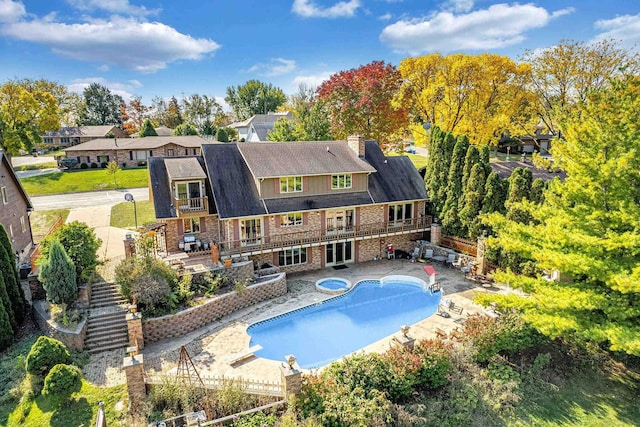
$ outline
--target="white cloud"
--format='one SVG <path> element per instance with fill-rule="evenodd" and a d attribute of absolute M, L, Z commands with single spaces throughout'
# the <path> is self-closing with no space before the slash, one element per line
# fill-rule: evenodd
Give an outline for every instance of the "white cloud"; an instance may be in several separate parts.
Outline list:
<path fill-rule="evenodd" d="M 392 14 L 390 13 L 386 13 L 386 14 L 379 16 L 378 19 L 382 21 L 387 21 L 391 19 L 392 18 Z"/>
<path fill-rule="evenodd" d="M 141 16 L 154 15 L 158 13 L 160 9 L 148 9 L 143 6 L 136 6 L 129 3 L 129 0 L 66 0 L 70 5 L 78 9 L 87 11 L 96 10 L 103 10 L 110 13 L 125 14 L 135 16 Z"/>
<path fill-rule="evenodd" d="M 350 17 L 354 16 L 355 12 L 361 5 L 360 0 L 341 1 L 329 7 L 322 7 L 318 6 L 311 0 L 294 0 L 292 8 L 292 12 L 304 17 L 311 18 L 327 18 Z"/>
<path fill-rule="evenodd" d="M 442 5 L 443 10 L 466 13 L 472 10 L 475 2 L 474 0 L 448 0 Z"/>
<path fill-rule="evenodd" d="M 22 2 L 16 2 L 9 0 L 0 0 L 0 23 L 9 23 L 17 21 L 26 14 L 26 10 Z"/>
<path fill-rule="evenodd" d="M 70 91 L 75 92 L 81 95 L 86 88 L 92 83 L 97 83 L 108 88 L 111 92 L 113 94 L 121 96 L 126 102 L 130 101 L 135 93 L 135 90 L 141 87 L 142 85 L 138 80 L 131 80 L 124 83 L 109 81 L 101 77 L 86 77 L 88 78 L 74 79 L 67 87 Z"/>
<path fill-rule="evenodd" d="M 293 72 L 296 68 L 296 61 L 282 58 L 272 58 L 269 63 L 262 63 L 256 64 L 247 70 L 249 72 L 257 72 L 262 75 L 274 77 L 275 76 L 279 76 Z"/>
<path fill-rule="evenodd" d="M 95 20 L 89 22 L 68 24 L 37 19 L 29 21 L 19 21 L 0 26 L 0 33 L 21 40 L 42 44 L 50 47 L 53 52 L 72 59 L 128 68 L 143 72 L 153 72 L 165 68 L 169 62 L 187 59 L 198 60 L 221 47 L 210 39 L 198 39 L 181 33 L 169 26 L 158 22 L 141 22 L 132 18 L 114 17 L 107 21 Z"/>
<path fill-rule="evenodd" d="M 637 50 L 640 45 L 640 14 L 636 15 L 627 15 L 619 16 L 615 18 L 606 20 L 598 20 L 594 25 L 596 29 L 603 31 L 592 40 L 596 42 L 604 40 L 612 39 L 618 42 L 620 46 L 628 50 Z"/>
<path fill-rule="evenodd" d="M 322 72 L 324 73 L 305 75 L 299 75 L 294 78 L 292 82 L 292 86 L 297 89 L 300 84 L 315 88 L 321 85 L 325 81 L 329 79 L 335 72 Z"/>
<path fill-rule="evenodd" d="M 564 9 L 551 13 L 545 9 L 531 4 L 519 5 L 495 4 L 486 9 L 458 15 L 448 12 L 440 12 L 428 17 L 410 20 L 401 20 L 384 28 L 380 36 L 381 41 L 399 52 L 407 52 L 413 55 L 436 51 L 446 52 L 465 49 L 470 50 L 482 50 L 505 47 L 522 42 L 525 38 L 524 34 L 528 31 L 546 26 L 553 18 L 574 12 L 572 8 Z"/>

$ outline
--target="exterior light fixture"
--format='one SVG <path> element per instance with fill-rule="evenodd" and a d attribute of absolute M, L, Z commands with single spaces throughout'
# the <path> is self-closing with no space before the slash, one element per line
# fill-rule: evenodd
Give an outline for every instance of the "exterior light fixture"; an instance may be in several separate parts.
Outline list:
<path fill-rule="evenodd" d="M 291 370 L 293 370 L 296 362 L 296 359 L 294 355 L 292 354 L 285 356 L 285 359 Z"/>
<path fill-rule="evenodd" d="M 405 324 L 401 326 L 401 333 L 406 337 L 410 329 L 411 328 L 407 325 Z"/>

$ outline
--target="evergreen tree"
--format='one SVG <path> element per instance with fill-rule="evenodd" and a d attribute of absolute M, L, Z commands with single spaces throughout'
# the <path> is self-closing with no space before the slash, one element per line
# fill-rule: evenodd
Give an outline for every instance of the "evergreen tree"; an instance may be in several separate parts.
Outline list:
<path fill-rule="evenodd" d="M 485 175 L 485 169 L 481 163 L 478 163 L 472 168 L 465 193 L 464 206 L 460 211 L 459 215 L 462 226 L 462 230 L 466 233 L 469 238 L 476 239 L 481 232 L 482 224 L 478 217 L 481 211 L 484 195 L 484 189 L 486 184 Z"/>
<path fill-rule="evenodd" d="M 78 291 L 76 281 L 76 272 L 74 264 L 59 241 L 53 241 L 50 246 L 47 259 L 41 265 L 39 276 L 39 280 L 43 283 L 43 287 L 46 292 L 48 300 L 56 304 L 69 303 L 77 300 Z"/>
<path fill-rule="evenodd" d="M 139 133 L 139 137 L 155 136 L 159 136 L 158 135 L 150 120 L 150 119 L 147 118 L 143 123 L 140 129 Z"/>
<path fill-rule="evenodd" d="M 7 315 L 10 323 L 11 328 L 10 328 L 12 335 L 17 329 L 18 324 L 15 317 L 12 306 L 10 298 L 7 291 L 5 281 L 2 275 L 0 275 L 0 304 L 3 308 L 3 312 Z"/>
<path fill-rule="evenodd" d="M 434 177 L 436 176 L 436 171 L 439 165 L 439 157 L 440 149 L 439 147 L 442 142 L 443 134 L 439 128 L 436 125 L 432 130 L 429 145 L 429 155 L 427 159 L 427 163 L 425 173 L 425 183 L 429 199 L 430 209 L 431 213 L 435 216 L 440 215 L 436 207 L 435 200 L 437 192 L 437 183 Z"/>
<path fill-rule="evenodd" d="M 468 148 L 465 159 L 462 174 L 462 183 L 463 189 L 466 189 L 467 183 L 471 173 L 471 171 L 475 164 L 480 163 L 480 153 L 478 149 L 475 145 L 470 145 Z"/>
<path fill-rule="evenodd" d="M 189 135 L 198 135 L 198 131 L 196 127 L 192 124 L 188 123 L 180 123 L 174 130 L 174 135 L 180 136 Z"/>
<path fill-rule="evenodd" d="M 460 228 L 460 224 L 456 213 L 460 198 L 462 197 L 462 173 L 465 157 L 468 147 L 468 140 L 464 137 L 459 137 L 455 145 L 453 152 L 447 180 L 446 201 L 443 208 L 443 226 L 447 234 L 452 234 L 456 235 Z"/>
<path fill-rule="evenodd" d="M 485 170 L 485 177 L 488 177 L 492 170 L 490 162 L 490 155 L 491 157 L 490 149 L 488 145 L 484 145 L 480 150 L 480 161 L 483 166 Z"/>
<path fill-rule="evenodd" d="M 216 140 L 220 142 L 227 142 L 229 141 L 227 131 L 223 128 L 219 128 L 217 131 L 216 136 Z"/>
<path fill-rule="evenodd" d="M 20 283 L 20 278 L 14 256 L 14 250 L 6 230 L 2 224 L 0 224 L 0 274 L 3 276 L 7 293 L 11 302 L 12 312 L 17 323 L 21 324 L 26 315 L 27 307 L 23 290 Z"/>
<path fill-rule="evenodd" d="M 541 332 L 552 338 L 560 337 L 574 341 L 589 341 L 606 346 L 613 351 L 640 356 L 640 224 L 640 87 L 640 78 L 635 76 L 610 82 L 611 87 L 601 91 L 590 91 L 587 101 L 566 112 L 558 121 L 565 138 L 554 140 L 552 151 L 556 164 L 568 174 L 564 181 L 553 180 L 545 192 L 543 204 L 523 203 L 535 220 L 526 224 L 510 221 L 501 215 L 490 215 L 489 223 L 497 234 L 497 242 L 504 248 L 534 260 L 537 269 L 561 272 L 562 280 L 550 282 L 538 277 L 517 275 L 510 272 L 496 274 L 496 281 L 521 288 L 531 295 L 524 299 L 514 294 L 496 300 L 493 294 L 490 299 L 506 307 L 517 307 L 523 310 L 525 319 Z"/>
<path fill-rule="evenodd" d="M 544 181 L 540 178 L 536 178 L 532 183 L 529 197 L 532 202 L 538 204 L 542 204 L 544 200 L 544 192 L 546 185 Z"/>
<path fill-rule="evenodd" d="M 495 212 L 501 213 L 505 213 L 505 204 L 506 194 L 504 181 L 499 177 L 498 172 L 492 171 L 487 178 L 485 186 L 484 196 L 481 213 L 483 214 L 487 214 Z"/>
<path fill-rule="evenodd" d="M 450 132 L 445 135 L 442 143 L 439 147 L 440 152 L 438 156 L 440 160 L 436 170 L 436 174 L 433 179 L 437 182 L 436 186 L 437 190 L 435 203 L 437 207 L 437 212 L 441 217 L 444 213 L 444 207 L 447 196 L 447 181 L 450 165 L 452 160 L 453 152 L 456 142 L 455 136 Z"/>
<path fill-rule="evenodd" d="M 13 342 L 14 336 L 14 332 L 11 325 L 9 316 L 5 310 L 4 304 L 0 304 L 0 353 L 4 352 L 4 351 L 10 347 Z"/>

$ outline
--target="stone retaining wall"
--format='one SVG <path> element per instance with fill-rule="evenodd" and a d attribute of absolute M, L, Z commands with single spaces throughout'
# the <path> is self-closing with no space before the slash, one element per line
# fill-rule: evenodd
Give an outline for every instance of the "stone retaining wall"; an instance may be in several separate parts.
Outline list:
<path fill-rule="evenodd" d="M 71 330 L 65 329 L 55 323 L 51 318 L 50 313 L 46 310 L 49 304 L 45 301 L 34 301 L 33 308 L 33 315 L 41 331 L 48 336 L 56 339 L 62 342 L 69 348 L 80 351 L 84 350 L 84 343 L 88 324 L 86 316 L 80 321 L 75 330 Z"/>
<path fill-rule="evenodd" d="M 174 315 L 168 315 L 143 321 L 143 332 L 145 344 L 168 338 L 177 337 L 197 329 L 219 318 L 259 302 L 275 298 L 287 293 L 286 273 L 279 273 L 270 280 L 251 285 L 241 294 L 234 291 L 212 299 L 199 306 L 189 308 Z M 249 262 L 252 268 L 253 263 Z M 262 279 L 268 279 L 268 276 Z"/>

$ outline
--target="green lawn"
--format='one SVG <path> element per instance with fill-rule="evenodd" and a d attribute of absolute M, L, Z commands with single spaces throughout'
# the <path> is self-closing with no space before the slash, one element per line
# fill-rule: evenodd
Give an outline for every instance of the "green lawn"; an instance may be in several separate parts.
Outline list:
<path fill-rule="evenodd" d="M 61 401 L 57 397 L 37 395 L 32 399 L 24 398 L 24 394 L 28 388 L 24 382 L 26 376 L 24 366 L 24 361 L 32 344 L 36 341 L 39 334 L 32 334 L 21 340 L 0 357 L 0 426 L 87 426 L 94 425 L 99 402 L 104 401 L 109 426 L 124 425 L 125 413 L 127 406 L 127 394 L 125 385 L 110 388 L 94 386 L 83 380 L 82 389 L 67 400 Z M 122 402 L 118 406 L 120 410 L 116 409 L 118 402 Z"/>
<path fill-rule="evenodd" d="M 120 188 L 127 188 L 146 187 L 148 184 L 148 173 L 146 168 L 131 168 L 120 170 L 116 175 L 118 187 L 114 186 L 113 179 L 104 169 L 94 169 L 71 171 L 58 172 L 21 179 L 21 182 L 27 193 L 31 196 L 72 193 L 105 190 Z"/>
<path fill-rule="evenodd" d="M 135 227 L 134 204 L 130 202 L 124 202 L 113 206 L 111 212 L 110 225 L 114 227 L 123 228 L 131 228 Z M 155 214 L 153 204 L 151 201 L 136 201 L 137 219 L 138 226 L 154 223 L 155 221 Z"/>
<path fill-rule="evenodd" d="M 54 209 L 56 210 L 33 211 L 30 216 L 30 220 L 34 241 L 40 241 L 46 234 L 58 219 L 61 217 L 63 222 L 65 222 L 69 214 L 69 209 Z"/>
<path fill-rule="evenodd" d="M 408 153 L 404 153 L 400 154 L 396 152 L 389 152 L 384 154 L 387 156 L 399 156 L 401 155 L 408 156 L 413 163 L 417 170 L 427 165 L 427 157 L 425 157 L 420 155 Z"/>

